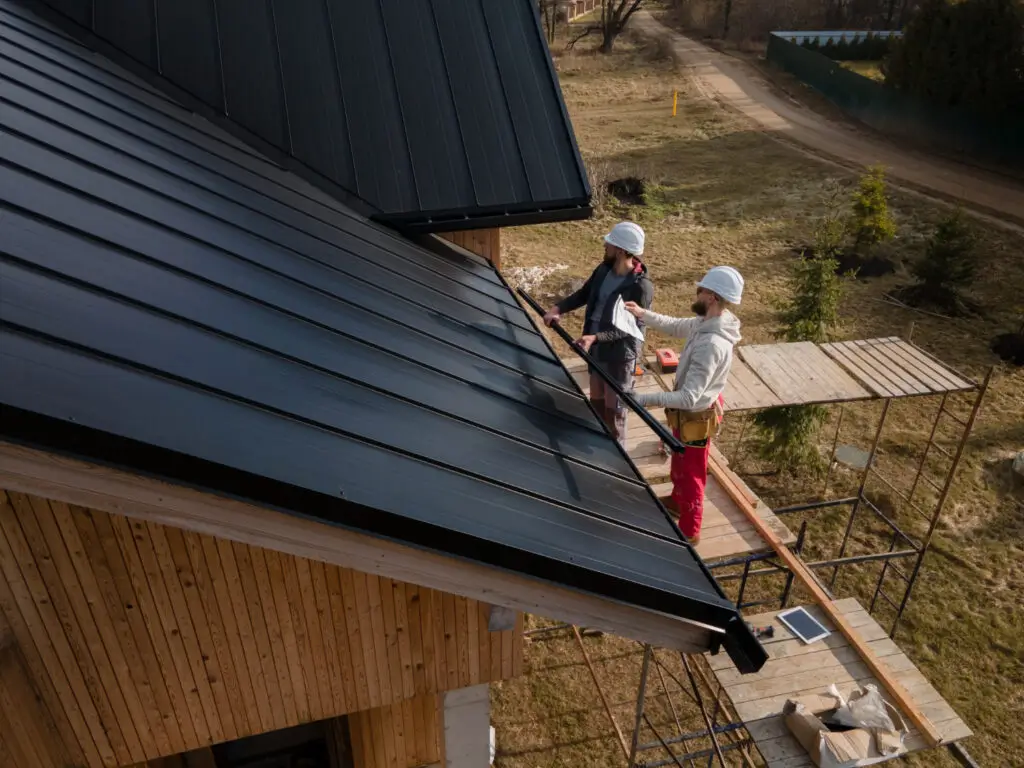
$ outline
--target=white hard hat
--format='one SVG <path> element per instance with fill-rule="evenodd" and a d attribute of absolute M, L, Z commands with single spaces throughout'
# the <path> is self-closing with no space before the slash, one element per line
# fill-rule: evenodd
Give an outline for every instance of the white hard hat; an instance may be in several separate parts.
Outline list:
<path fill-rule="evenodd" d="M 717 266 L 710 269 L 697 285 L 715 293 L 727 302 L 736 305 L 740 305 L 744 282 L 743 277 L 735 268 L 727 266 Z"/>
<path fill-rule="evenodd" d="M 645 234 L 642 228 L 634 222 L 624 221 L 616 224 L 604 238 L 605 242 L 622 249 L 635 256 L 641 256 L 644 250 Z"/>

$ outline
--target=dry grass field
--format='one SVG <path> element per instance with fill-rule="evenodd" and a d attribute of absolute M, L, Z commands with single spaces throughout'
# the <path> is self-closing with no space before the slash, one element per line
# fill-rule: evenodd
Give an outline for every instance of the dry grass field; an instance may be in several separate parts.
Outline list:
<path fill-rule="evenodd" d="M 599 211 L 589 221 L 505 230 L 503 264 L 505 275 L 549 301 L 585 278 L 601 256 L 601 236 L 617 219 L 632 218 L 647 229 L 647 262 L 655 284 L 655 309 L 672 314 L 687 311 L 697 278 L 712 264 L 732 264 L 747 280 L 741 315 L 746 343 L 770 342 L 775 324 L 774 302 L 787 292 L 786 276 L 798 248 L 806 243 L 831 194 L 847 201 L 857 176 L 772 140 L 717 104 L 703 99 L 659 52 L 622 39 L 613 55 L 601 56 L 583 41 L 572 54 L 555 51 L 558 73 L 582 152 L 592 176 Z M 1024 703 L 1024 482 L 1010 474 L 1010 457 L 1024 446 L 1024 369 L 998 369 L 897 640 L 977 734 L 965 744 L 983 766 L 1017 766 L 1024 751 L 1024 731 L 1019 726 Z M 1024 235 L 983 221 L 975 222 L 983 266 L 971 294 L 985 307 L 982 316 L 951 320 L 894 307 L 881 301 L 882 293 L 908 281 L 907 269 L 949 207 L 912 193 L 890 188 L 889 201 L 898 225 L 898 236 L 887 252 L 897 271 L 884 277 L 849 281 L 842 306 L 842 339 L 906 334 L 912 322 L 914 342 L 978 381 L 998 359 L 988 350 L 992 336 L 1017 329 L 1024 306 Z M 497 731 L 498 765 L 504 768 L 621 766 L 626 764 L 573 637 L 563 634 L 527 643 L 527 675 L 493 688 L 493 719 Z M 879 451 L 880 470 L 908 485 L 938 404 L 927 397 L 895 403 Z M 747 481 L 773 507 L 820 497 L 822 478 L 774 474 L 737 442 L 743 419 L 729 418 L 720 446 Z M 585 642 L 620 724 L 628 730 L 635 704 L 641 649 L 616 637 L 586 638 Z M 820 513 L 809 522 L 807 557 L 834 555 L 847 519 L 838 513 Z M 840 442 L 867 448 L 881 404 L 850 406 L 844 412 Z M 869 602 L 879 567 L 872 564 L 844 570 L 836 591 Z M 641 204 L 625 205 L 605 193 L 607 181 L 633 176 L 647 184 Z M 853 529 L 853 553 L 877 551 L 889 543 L 866 519 Z M 868 490 L 877 503 L 917 533 L 923 531 L 881 486 Z M 665 697 L 659 694 L 651 702 L 652 721 L 667 733 L 677 730 Z M 906 761 L 917 766 L 953 765 L 944 752 L 931 752 Z M 828 494 L 845 494 L 857 479 L 839 470 L 832 477 Z M 676 682 L 666 679 L 680 711 L 687 706 Z M 820 435 L 823 448 L 831 444 L 833 420 Z M 939 444 L 952 445 L 952 430 L 942 429 Z M 681 664 L 662 656 L 684 683 Z M 672 91 L 678 91 L 678 115 L 671 117 Z M 696 726 L 693 707 L 678 714 Z M 754 590 L 779 589 L 767 579 Z M 530 627 L 545 623 L 542 617 L 530 617 Z M 690 749 L 707 748 L 708 743 L 689 742 Z M 665 753 L 651 751 L 649 759 L 665 759 Z M 654 347 L 667 342 L 653 334 Z"/>

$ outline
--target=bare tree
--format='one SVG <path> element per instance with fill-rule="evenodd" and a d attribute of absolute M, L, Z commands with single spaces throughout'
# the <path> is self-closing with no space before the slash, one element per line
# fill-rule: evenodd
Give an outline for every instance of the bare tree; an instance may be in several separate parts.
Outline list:
<path fill-rule="evenodd" d="M 724 40 L 728 39 L 730 27 L 730 18 L 732 10 L 732 0 L 725 0 L 724 7 L 724 18 L 722 38 Z"/>
<path fill-rule="evenodd" d="M 602 36 L 602 43 L 599 49 L 602 53 L 610 53 L 618 36 L 622 33 L 631 17 L 641 6 L 643 0 L 602 0 L 600 21 L 598 24 L 588 25 L 584 30 L 568 43 L 567 47 L 571 49 L 579 40 L 594 32 L 600 32 Z"/>

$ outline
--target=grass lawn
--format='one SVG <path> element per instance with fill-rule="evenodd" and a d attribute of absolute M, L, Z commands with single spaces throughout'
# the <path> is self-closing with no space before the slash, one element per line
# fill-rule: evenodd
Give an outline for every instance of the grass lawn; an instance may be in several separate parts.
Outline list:
<path fill-rule="evenodd" d="M 600 56 L 585 39 L 571 55 L 555 51 L 558 71 L 582 153 L 592 175 L 599 211 L 590 221 L 505 230 L 503 269 L 512 282 L 527 285 L 545 303 L 580 283 L 601 258 L 601 236 L 617 219 L 633 218 L 647 229 L 646 261 L 655 284 L 655 309 L 682 314 L 692 301 L 695 280 L 710 266 L 729 263 L 742 271 L 747 281 L 741 315 L 746 343 L 770 342 L 775 327 L 773 301 L 785 294 L 787 273 L 796 249 L 809 242 L 814 224 L 832 193 L 847 201 L 856 177 L 775 142 L 699 94 L 668 61 L 623 39 L 612 56 Z M 1024 446 L 1024 369 L 1002 369 L 994 381 L 897 641 L 977 734 L 965 744 L 981 765 L 1015 765 L 1024 751 L 1024 730 L 1018 726 L 1024 703 L 1024 481 L 1013 479 L 1008 460 Z M 978 380 L 996 359 L 987 349 L 992 336 L 1017 329 L 1024 301 L 1024 236 L 988 224 L 976 223 L 983 266 L 972 295 L 986 307 L 982 317 L 948 320 L 895 308 L 879 301 L 883 292 L 907 281 L 906 264 L 918 256 L 934 226 L 950 209 L 916 195 L 890 190 L 890 203 L 900 230 L 888 254 L 900 264 L 893 275 L 849 283 L 843 303 L 843 339 L 905 334 L 912 321 L 914 342 Z M 565 635 L 527 643 L 527 675 L 493 687 L 493 722 L 497 729 L 498 765 L 504 768 L 622 766 L 625 761 L 573 638 Z M 939 403 L 914 398 L 894 404 L 880 448 L 880 469 L 907 484 Z M 632 721 L 640 663 L 639 646 L 616 637 L 584 640 L 619 722 L 626 731 Z M 734 465 L 771 506 L 815 499 L 820 492 L 821 477 L 771 475 L 748 449 Z M 846 408 L 839 442 L 868 447 L 881 404 L 871 403 Z M 808 557 L 835 553 L 846 518 L 821 512 L 809 525 Z M 607 181 L 629 175 L 646 180 L 645 205 L 623 205 L 603 193 Z M 878 565 L 846 569 L 836 592 L 870 601 Z M 888 542 L 866 520 L 854 529 L 852 554 L 882 549 Z M 649 706 L 658 731 L 675 732 L 674 716 L 660 693 Z M 882 488 L 869 488 L 870 495 L 904 525 L 922 531 Z M 720 447 L 732 458 L 742 419 L 728 418 Z M 954 765 L 943 750 L 908 759 L 916 766 Z M 846 494 L 857 479 L 844 473 L 833 474 L 829 494 Z M 697 730 L 696 711 L 677 695 L 677 714 Z M 679 662 L 662 657 L 685 683 Z M 679 94 L 678 116 L 671 116 L 673 90 Z M 953 435 L 941 429 L 939 443 L 950 446 Z M 831 444 L 831 423 L 820 437 L 823 446 Z M 652 333 L 654 347 L 668 342 Z M 664 759 L 662 751 L 649 753 L 648 759 Z M 531 616 L 528 627 L 545 621 Z M 665 685 L 680 690 L 670 676 Z"/>
<path fill-rule="evenodd" d="M 840 61 L 840 65 L 845 68 L 870 79 L 880 82 L 884 82 L 885 78 L 880 69 L 880 61 Z"/>

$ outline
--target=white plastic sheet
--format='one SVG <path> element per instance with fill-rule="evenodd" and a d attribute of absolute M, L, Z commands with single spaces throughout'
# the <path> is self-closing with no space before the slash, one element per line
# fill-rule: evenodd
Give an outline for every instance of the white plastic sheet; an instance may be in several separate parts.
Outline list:
<path fill-rule="evenodd" d="M 618 329 L 642 341 L 645 336 L 638 326 L 635 317 L 627 311 L 620 295 L 616 300 L 613 310 L 612 321 L 614 326 Z"/>

